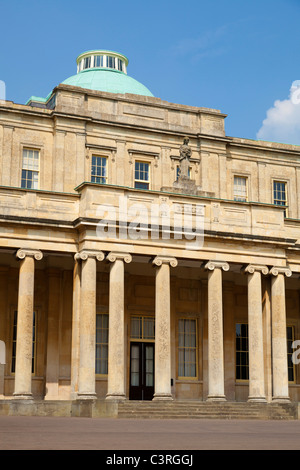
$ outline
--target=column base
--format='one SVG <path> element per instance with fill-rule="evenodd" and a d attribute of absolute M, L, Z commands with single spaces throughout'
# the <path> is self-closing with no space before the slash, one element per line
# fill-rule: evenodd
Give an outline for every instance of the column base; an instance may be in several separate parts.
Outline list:
<path fill-rule="evenodd" d="M 33 398 L 32 393 L 13 393 L 13 398 L 17 400 L 25 400 L 30 401 L 28 400 L 33 400 Z"/>
<path fill-rule="evenodd" d="M 173 401 L 173 398 L 171 394 L 163 393 L 155 393 L 153 397 L 152 401 Z"/>
<path fill-rule="evenodd" d="M 97 399 L 97 395 L 95 393 L 89 392 L 81 392 L 83 393 L 78 393 L 76 399 L 79 400 L 95 400 Z"/>
<path fill-rule="evenodd" d="M 290 403 L 291 401 L 289 397 L 272 397 L 272 403 Z"/>
<path fill-rule="evenodd" d="M 248 400 L 247 401 L 251 403 L 267 403 L 267 399 L 264 397 L 248 397 Z"/>
<path fill-rule="evenodd" d="M 211 402 L 225 402 L 227 401 L 225 395 L 209 395 L 206 400 L 206 401 Z"/>
<path fill-rule="evenodd" d="M 125 394 L 107 394 L 105 399 L 107 400 L 116 401 L 122 401 L 126 400 L 126 398 Z"/>

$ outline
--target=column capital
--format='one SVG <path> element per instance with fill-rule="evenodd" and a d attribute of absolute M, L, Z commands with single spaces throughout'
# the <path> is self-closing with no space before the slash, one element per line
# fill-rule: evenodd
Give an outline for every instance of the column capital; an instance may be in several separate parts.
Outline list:
<path fill-rule="evenodd" d="M 255 272 L 260 272 L 265 275 L 266 275 L 270 272 L 269 271 L 268 267 L 264 265 L 250 264 L 241 269 L 242 272 L 245 273 L 253 274 Z"/>
<path fill-rule="evenodd" d="M 122 252 L 111 252 L 107 255 L 106 259 L 111 262 L 113 263 L 114 262 L 117 260 L 122 260 L 126 263 L 130 263 L 132 261 L 132 257 L 131 254 Z"/>
<path fill-rule="evenodd" d="M 43 253 L 39 250 L 30 249 L 24 248 L 26 249 L 19 249 L 16 254 L 16 257 L 20 259 L 24 259 L 27 256 L 34 257 L 35 260 L 41 260 L 43 257 Z"/>
<path fill-rule="evenodd" d="M 104 253 L 101 251 L 86 250 L 82 250 L 74 255 L 74 259 L 77 260 L 86 260 L 90 257 L 92 258 L 96 258 L 97 261 L 103 261 L 105 256 L 104 257 Z"/>
<path fill-rule="evenodd" d="M 178 264 L 178 263 L 177 259 L 173 257 L 163 256 L 157 256 L 153 259 L 152 264 L 160 267 L 163 264 L 168 264 L 172 267 L 176 267 Z"/>
<path fill-rule="evenodd" d="M 227 262 L 221 261 L 213 261 L 215 260 L 204 263 L 204 268 L 208 270 L 212 271 L 216 268 L 221 269 L 224 271 L 229 271 L 229 265 Z"/>
<path fill-rule="evenodd" d="M 282 274 L 286 276 L 287 277 L 291 277 L 292 273 L 292 271 L 287 267 L 279 267 L 275 266 L 271 268 L 269 272 L 270 272 L 271 275 L 277 276 L 278 274 Z"/>

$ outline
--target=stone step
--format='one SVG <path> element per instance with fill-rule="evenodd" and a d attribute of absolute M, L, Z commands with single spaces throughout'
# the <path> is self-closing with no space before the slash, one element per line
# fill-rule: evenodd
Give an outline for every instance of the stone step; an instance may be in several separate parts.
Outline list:
<path fill-rule="evenodd" d="M 161 419 L 173 419 L 177 418 L 186 419 L 206 418 L 215 419 L 220 419 L 224 418 L 229 419 L 296 419 L 295 407 L 291 404 L 262 404 L 235 402 L 221 402 L 223 403 L 190 401 L 160 402 L 127 401 L 119 404 L 118 409 L 118 417 L 123 418 L 141 418 L 146 419 L 150 418 Z"/>

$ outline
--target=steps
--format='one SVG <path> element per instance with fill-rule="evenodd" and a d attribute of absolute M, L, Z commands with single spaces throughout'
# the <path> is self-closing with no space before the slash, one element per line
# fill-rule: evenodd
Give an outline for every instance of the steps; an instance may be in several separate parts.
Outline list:
<path fill-rule="evenodd" d="M 118 403 L 118 418 L 153 419 L 261 419 L 265 420 L 274 419 L 282 419 L 286 420 L 297 419 L 296 406 L 291 403 L 284 404 L 274 403 L 259 403 L 237 402 L 213 402 L 191 401 L 190 400 L 182 401 L 176 401 L 169 402 L 137 401 L 127 401 Z"/>

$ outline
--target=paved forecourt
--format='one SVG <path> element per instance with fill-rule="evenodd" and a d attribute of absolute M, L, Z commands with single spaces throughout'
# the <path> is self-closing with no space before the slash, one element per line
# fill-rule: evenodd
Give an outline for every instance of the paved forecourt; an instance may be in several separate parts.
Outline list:
<path fill-rule="evenodd" d="M 216 420 L 196 419 L 160 420 L 97 418 L 85 418 L 33 417 L 0 416 L 0 450 L 137 450 L 267 450 L 300 450 L 300 420 L 273 420 L 269 421 L 259 420 Z"/>

